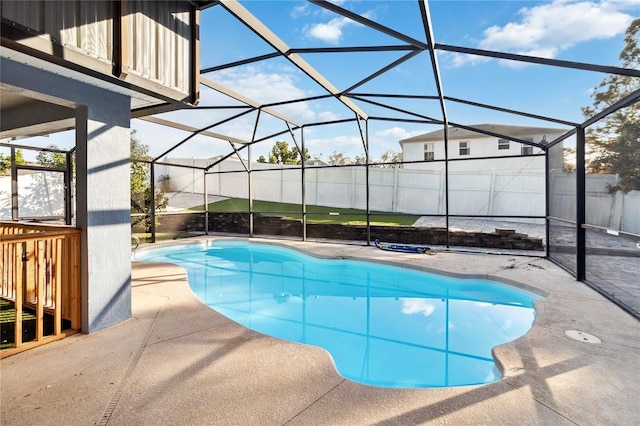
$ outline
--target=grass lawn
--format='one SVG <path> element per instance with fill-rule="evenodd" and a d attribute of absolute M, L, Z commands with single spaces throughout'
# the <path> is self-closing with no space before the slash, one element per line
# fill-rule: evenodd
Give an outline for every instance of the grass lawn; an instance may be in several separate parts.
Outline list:
<path fill-rule="evenodd" d="M 307 205 L 307 222 L 320 223 L 347 224 L 366 224 L 366 211 L 358 209 L 346 209 L 322 206 Z M 297 204 L 280 203 L 254 200 L 253 205 L 254 212 L 267 216 L 281 216 L 292 219 L 301 219 L 302 215 L 300 212 L 301 206 Z M 371 212 L 371 225 L 410 226 L 421 216 L 416 215 L 394 214 L 383 212 Z M 247 199 L 231 198 L 209 204 L 209 211 L 226 213 L 239 212 L 248 212 L 249 204 Z M 194 211 L 204 211 L 204 204 L 190 209 Z"/>

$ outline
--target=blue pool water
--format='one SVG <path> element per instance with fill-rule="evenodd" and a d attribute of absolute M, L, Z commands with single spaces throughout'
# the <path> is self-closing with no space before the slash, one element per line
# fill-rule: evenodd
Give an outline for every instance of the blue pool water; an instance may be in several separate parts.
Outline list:
<path fill-rule="evenodd" d="M 414 270 L 361 261 L 320 259 L 279 246 L 238 241 L 217 241 L 198 244 L 186 244 L 144 251 L 136 254 L 136 260 L 170 262 L 186 267 L 190 287 L 201 300 L 213 309 L 246 327 L 271 336 L 321 347 L 330 353 L 341 375 L 356 382 L 383 387 L 437 387 L 481 384 L 499 380 L 500 376 L 491 354 L 492 348 L 524 335 L 532 325 L 535 314 L 532 303 L 538 296 L 494 282 L 477 279 L 457 279 Z"/>

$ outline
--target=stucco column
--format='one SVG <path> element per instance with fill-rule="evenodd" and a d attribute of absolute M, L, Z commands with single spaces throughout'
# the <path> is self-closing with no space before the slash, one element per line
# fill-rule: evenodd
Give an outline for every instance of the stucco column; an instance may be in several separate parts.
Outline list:
<path fill-rule="evenodd" d="M 82 230 L 81 265 L 81 294 L 82 328 L 83 332 L 94 332 L 118 323 L 131 317 L 130 208 L 130 129 L 130 98 L 126 96 L 5 58 L 0 58 L 1 81 L 7 87 L 11 87 L 18 93 L 49 103 L 49 107 L 40 107 L 35 113 L 42 122 L 60 120 L 60 106 L 76 111 L 76 226 Z"/>
<path fill-rule="evenodd" d="M 89 333 L 111 326 L 131 317 L 130 218 L 130 101 L 128 97 L 105 91 L 88 103 L 76 108 L 76 156 L 77 178 L 76 189 L 77 227 L 82 229 L 81 293 L 82 297 L 82 330 Z"/>

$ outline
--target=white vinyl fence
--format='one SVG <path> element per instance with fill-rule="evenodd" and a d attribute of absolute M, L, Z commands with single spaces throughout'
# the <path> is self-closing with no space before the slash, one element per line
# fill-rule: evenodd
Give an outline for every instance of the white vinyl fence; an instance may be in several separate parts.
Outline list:
<path fill-rule="evenodd" d="M 59 172 L 38 171 L 18 174 L 18 216 L 21 218 L 41 218 L 64 217 L 65 213 L 64 174 Z M 11 201 L 11 176 L 0 176 L 0 220 L 10 220 L 12 217 L 11 210 L 12 206 Z"/>
<path fill-rule="evenodd" d="M 542 171 L 529 170 L 525 171 L 498 170 L 476 171 L 451 170 L 449 174 L 449 212 L 456 215 L 545 216 L 545 177 Z M 372 168 L 370 172 L 370 210 L 423 215 L 445 213 L 445 170 L 388 169 Z M 615 183 L 615 175 L 588 175 L 586 181 L 587 223 L 609 229 L 640 234 L 640 191 L 608 193 L 607 184 Z M 305 200 L 307 204 L 344 208 L 366 209 L 366 170 L 361 167 L 341 167 L 337 168 L 309 168 L 305 170 Z M 19 217 L 64 217 L 64 185 L 62 173 L 34 172 L 20 175 L 18 179 Z M 254 199 L 268 201 L 299 204 L 302 200 L 301 170 L 291 166 L 252 164 L 252 194 Z M 232 173 L 207 174 L 207 192 L 213 196 L 249 198 L 248 174 L 238 161 L 225 161 L 211 171 Z M 158 184 L 173 192 L 204 193 L 204 173 L 200 170 L 160 165 L 155 167 Z M 551 195 L 550 216 L 571 220 L 575 219 L 575 175 L 553 174 L 548 178 Z M 11 220 L 11 177 L 0 176 L 0 220 Z M 206 165 L 208 160 L 172 159 L 173 164 Z"/>
<path fill-rule="evenodd" d="M 449 170 L 449 212 L 454 215 L 545 216 L 545 171 L 539 170 Z M 431 170 L 370 168 L 370 210 L 424 215 L 445 213 L 445 170 Z M 306 168 L 305 173 L 305 200 L 307 204 L 344 208 L 366 209 L 366 170 L 361 167 L 332 167 L 328 168 Z M 640 233 L 640 191 L 609 194 L 606 184 L 615 182 L 615 175 L 587 175 L 587 223 L 615 230 Z M 302 203 L 301 170 L 294 166 L 253 163 L 251 189 L 253 199 L 287 203 Z M 209 195 L 226 197 L 249 198 L 248 174 L 239 162 L 227 160 L 212 168 L 213 174 L 207 174 L 206 188 Z M 575 175 L 560 174 L 550 175 L 551 205 L 551 216 L 574 220 L 576 215 L 575 202 Z M 156 165 L 156 176 L 168 176 L 170 191 L 204 194 L 204 171 L 178 167 Z M 170 163 L 205 166 L 212 160 L 168 159 Z"/>

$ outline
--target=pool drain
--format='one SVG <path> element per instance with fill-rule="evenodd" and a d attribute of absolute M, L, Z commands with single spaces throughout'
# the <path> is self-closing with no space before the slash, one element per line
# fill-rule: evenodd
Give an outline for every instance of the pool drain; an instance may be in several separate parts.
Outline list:
<path fill-rule="evenodd" d="M 567 330 L 565 333 L 567 336 L 575 340 L 588 343 L 601 343 L 601 339 L 595 336 L 581 331 L 571 330 Z"/>

